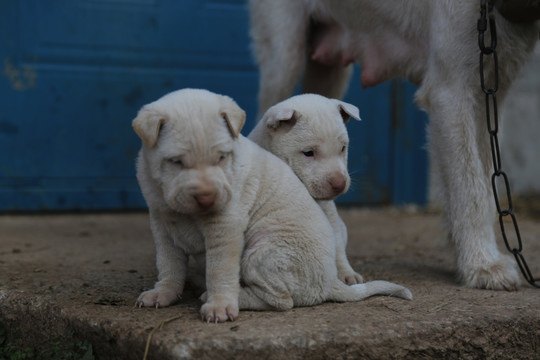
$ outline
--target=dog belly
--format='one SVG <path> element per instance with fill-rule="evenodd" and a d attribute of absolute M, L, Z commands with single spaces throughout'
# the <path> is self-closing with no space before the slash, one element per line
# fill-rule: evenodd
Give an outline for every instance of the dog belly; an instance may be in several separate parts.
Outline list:
<path fill-rule="evenodd" d="M 354 62 L 354 58 L 348 48 L 343 46 L 345 40 L 343 31 L 338 24 L 330 22 L 313 22 L 310 33 L 309 44 L 311 51 L 311 59 L 327 66 L 332 66 L 336 65 L 345 67 Z"/>
<path fill-rule="evenodd" d="M 371 87 L 382 83 L 395 77 L 406 77 L 414 83 L 419 83 L 423 76 L 426 58 L 427 40 L 425 30 L 422 26 L 429 4 L 416 3 L 401 5 L 399 9 L 395 4 L 382 3 L 378 6 L 368 1 L 347 2 L 311 1 L 313 8 L 313 20 L 310 25 L 308 41 L 311 51 L 311 59 L 327 66 L 348 65 L 354 62 L 358 63 L 362 66 L 361 81 L 363 87 Z M 368 20 L 360 21 L 361 14 L 373 14 L 380 17 L 384 25 Z M 408 18 L 404 20 L 403 16 L 408 14 L 415 14 L 414 21 Z"/>

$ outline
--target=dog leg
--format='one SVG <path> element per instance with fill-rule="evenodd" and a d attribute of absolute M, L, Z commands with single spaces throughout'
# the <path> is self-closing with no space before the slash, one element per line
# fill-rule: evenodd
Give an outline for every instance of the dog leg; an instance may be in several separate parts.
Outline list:
<path fill-rule="evenodd" d="M 352 268 L 347 258 L 346 249 L 348 239 L 347 228 L 337 211 L 334 201 L 318 201 L 319 205 L 326 215 L 332 227 L 335 236 L 336 246 L 336 262 L 338 277 L 341 281 L 349 285 L 363 283 L 363 277 Z"/>
<path fill-rule="evenodd" d="M 259 106 L 257 120 L 259 120 L 267 109 L 273 105 L 291 96 L 305 68 L 306 48 L 305 40 L 308 26 L 308 18 L 301 1 L 250 0 L 251 35 L 253 48 L 260 72 L 259 96 Z M 270 12 L 276 16 L 269 17 Z"/>
<path fill-rule="evenodd" d="M 353 65 L 344 66 L 341 64 L 329 65 L 325 65 L 310 59 L 307 62 L 303 83 L 302 93 L 313 93 L 322 95 L 330 98 L 341 99 L 345 94 L 351 77 L 353 72 Z"/>
<path fill-rule="evenodd" d="M 282 311 L 291 309 L 295 305 L 291 294 L 291 287 L 287 284 L 295 284 L 299 281 L 296 277 L 297 271 L 291 259 L 293 256 L 287 250 L 277 249 L 271 246 L 262 245 L 255 248 L 247 248 L 243 255 L 241 267 L 241 278 L 244 284 L 239 297 L 240 309 L 263 310 L 269 309 Z M 267 241 L 272 244 L 272 239 Z"/>
<path fill-rule="evenodd" d="M 264 274 L 260 273 L 253 283 L 247 284 L 242 290 L 239 297 L 240 307 L 242 309 L 259 310 L 271 310 L 284 311 L 292 309 L 294 306 L 294 301 L 286 285 L 276 274 L 268 277 L 268 273 Z M 265 276 L 272 281 L 265 282 Z"/>
<path fill-rule="evenodd" d="M 363 283 L 363 277 L 355 271 L 351 266 L 347 258 L 346 251 L 347 236 L 345 233 L 345 237 L 340 239 L 336 239 L 336 263 L 338 274 L 339 279 L 346 284 L 351 285 Z"/>
<path fill-rule="evenodd" d="M 239 294 L 239 308 L 242 310 L 255 310 L 260 311 L 277 310 L 265 301 L 260 298 L 254 293 L 250 287 L 241 287 Z M 282 310 L 288 310 L 288 308 Z"/>
<path fill-rule="evenodd" d="M 251 310 L 264 311 L 275 310 L 275 308 L 271 306 L 260 298 L 254 294 L 251 288 L 241 287 L 239 292 L 238 301 L 238 306 L 240 310 Z M 208 296 L 206 291 L 198 298 L 204 303 L 206 302 Z"/>
<path fill-rule="evenodd" d="M 282 310 L 284 311 L 292 308 L 292 300 L 289 302 L 291 306 L 281 306 L 277 308 L 270 305 L 270 304 L 263 300 L 255 294 L 252 287 L 241 287 L 239 292 L 238 301 L 238 306 L 240 310 L 252 310 L 261 311 Z M 200 299 L 203 303 L 207 301 L 207 292 L 204 292 L 200 297 Z M 268 297 L 268 292 L 263 292 L 264 298 Z"/>
<path fill-rule="evenodd" d="M 486 122 L 485 97 L 480 88 L 478 61 L 479 62 L 478 35 L 472 26 L 456 26 L 455 19 L 460 19 L 461 24 L 476 24 L 478 15 L 477 3 L 463 2 L 458 6 L 449 1 L 439 1 L 432 11 L 430 50 L 427 71 L 416 97 L 421 107 L 426 108 L 430 116 L 430 152 L 432 162 L 437 162 L 446 203 L 445 210 L 450 236 L 456 246 L 459 278 L 465 285 L 478 288 L 515 290 L 521 282 L 515 261 L 511 256 L 502 254 L 497 247 L 494 225 L 496 212 L 491 183 L 493 168 Z M 501 106 L 504 95 L 524 62 L 532 51 L 538 38 L 538 24 L 533 23 L 516 25 L 507 22 L 495 12 L 497 26 L 498 80 L 497 102 Z M 485 60 L 484 69 L 488 87 L 493 86 L 493 61 Z M 452 31 L 440 31 L 440 29 L 452 29 Z"/>
<path fill-rule="evenodd" d="M 168 236 L 163 228 L 151 217 L 151 228 L 155 240 L 158 275 L 158 280 L 152 289 L 141 293 L 136 303 L 140 307 L 166 307 L 175 303 L 181 298 L 186 276 L 188 258 L 181 249 L 174 246 L 172 239 Z"/>
<path fill-rule="evenodd" d="M 211 322 L 224 322 L 228 320 L 234 321 L 239 315 L 238 301 L 240 266 L 240 259 L 242 251 L 244 235 L 242 231 L 245 227 L 231 219 L 236 218 L 227 213 L 225 214 L 220 214 L 219 219 L 210 220 L 203 226 L 205 239 L 206 253 L 206 276 L 207 300 L 201 309 L 201 314 L 204 321 Z"/>
<path fill-rule="evenodd" d="M 494 222 L 496 213 L 490 181 L 490 176 L 492 169 L 489 148 L 489 141 L 481 109 L 482 100 L 466 89 L 471 89 L 472 84 L 463 84 L 459 81 L 447 81 L 445 87 L 430 91 L 428 97 L 430 120 L 430 145 L 431 159 L 437 163 L 445 196 L 445 209 L 450 235 L 457 248 L 458 276 L 465 285 L 478 288 L 516 290 L 520 280 L 515 264 L 509 256 L 501 254 L 497 247 L 494 229 Z"/>

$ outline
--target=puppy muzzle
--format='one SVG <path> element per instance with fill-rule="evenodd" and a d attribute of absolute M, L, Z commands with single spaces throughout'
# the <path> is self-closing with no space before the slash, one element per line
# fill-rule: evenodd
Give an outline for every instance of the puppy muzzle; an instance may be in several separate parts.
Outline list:
<path fill-rule="evenodd" d="M 214 206 L 216 202 L 217 196 L 215 193 L 207 193 L 203 194 L 200 194 L 194 195 L 195 202 L 196 202 L 200 209 L 205 210 L 209 210 Z"/>

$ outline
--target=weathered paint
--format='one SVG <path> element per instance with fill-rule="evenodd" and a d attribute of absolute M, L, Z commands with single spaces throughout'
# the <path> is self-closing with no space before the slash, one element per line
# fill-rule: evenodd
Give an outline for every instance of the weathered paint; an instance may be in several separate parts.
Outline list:
<path fill-rule="evenodd" d="M 36 81 L 36 72 L 34 68 L 30 66 L 27 66 L 20 68 L 15 67 L 9 59 L 7 57 L 4 61 L 4 69 L 3 73 L 9 80 L 14 90 L 22 91 L 30 89 L 35 87 Z"/>

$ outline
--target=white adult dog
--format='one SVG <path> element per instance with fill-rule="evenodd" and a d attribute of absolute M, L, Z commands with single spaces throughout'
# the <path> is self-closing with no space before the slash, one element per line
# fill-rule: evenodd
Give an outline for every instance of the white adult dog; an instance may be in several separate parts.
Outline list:
<path fill-rule="evenodd" d="M 491 289 L 516 289 L 520 282 L 516 264 L 510 256 L 501 254 L 497 247 L 494 229 L 495 209 L 490 181 L 492 165 L 484 112 L 485 100 L 479 84 L 479 53 L 476 27 L 481 2 L 466 0 L 417 0 L 413 1 L 371 0 L 342 1 L 322 0 L 250 0 L 251 32 L 255 53 L 260 69 L 259 115 L 271 106 L 291 96 L 299 79 L 304 75 L 303 92 L 317 93 L 333 98 L 342 98 L 351 74 L 350 62 L 357 61 L 362 65 L 361 81 L 364 87 L 373 86 L 395 77 L 405 77 L 420 86 L 415 99 L 430 114 L 429 138 L 431 165 L 439 169 L 445 200 L 446 221 L 450 236 L 457 247 L 458 278 L 467 286 Z M 539 22 L 511 23 L 495 10 L 498 38 L 499 74 L 499 103 L 520 68 L 532 51 L 539 34 Z M 492 72 L 491 63 L 484 66 Z"/>
<path fill-rule="evenodd" d="M 362 276 L 353 270 L 346 256 L 346 247 L 348 238 L 347 229 L 337 210 L 333 199 L 349 190 L 350 180 L 347 167 L 347 159 L 349 139 L 345 124 L 352 118 L 360 121 L 358 107 L 339 100 L 331 99 L 315 94 L 304 94 L 295 96 L 277 104 L 268 109 L 259 122 L 249 135 L 248 138 L 286 162 L 303 183 L 324 212 L 331 224 L 336 238 L 336 262 L 339 279 L 345 283 L 351 285 L 363 282 Z"/>
<path fill-rule="evenodd" d="M 221 322 L 236 319 L 240 309 L 269 310 L 285 310 L 297 306 L 309 306 L 328 301 L 358 301 L 375 294 L 392 295 L 412 299 L 410 290 L 384 280 L 349 286 L 338 280 L 335 259 L 335 240 L 330 224 L 305 187 L 285 163 L 241 135 L 240 131 L 245 121 L 245 114 L 231 98 L 203 90 L 183 89 L 169 94 L 141 109 L 133 122 L 133 128 L 143 141 L 137 165 L 137 177 L 150 211 L 150 221 L 157 254 L 158 281 L 153 289 L 143 292 L 138 299 L 139 306 L 168 306 L 179 299 L 184 287 L 189 256 L 193 257 L 206 277 L 206 292 L 201 312 L 203 319 L 210 322 Z"/>

